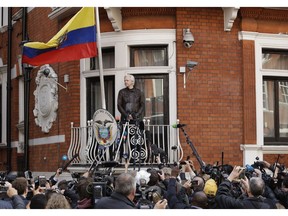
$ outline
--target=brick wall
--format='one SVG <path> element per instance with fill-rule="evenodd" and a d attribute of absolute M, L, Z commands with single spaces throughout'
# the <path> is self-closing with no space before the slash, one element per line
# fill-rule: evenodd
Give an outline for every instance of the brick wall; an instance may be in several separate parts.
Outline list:
<path fill-rule="evenodd" d="M 199 154 L 206 163 L 212 164 L 217 161 L 221 162 L 222 151 L 224 154 L 224 163 L 234 164 L 242 161 L 242 153 L 239 146 L 243 141 L 243 98 L 242 87 L 243 83 L 241 42 L 238 39 L 239 23 L 239 19 L 236 19 L 231 32 L 224 32 L 223 19 L 223 12 L 221 8 L 178 8 L 176 13 L 177 21 L 177 70 L 181 66 L 185 66 L 187 60 L 198 61 L 198 66 L 191 71 L 185 88 L 183 88 L 183 75 L 177 71 L 177 80 L 178 90 L 177 94 L 178 106 L 178 116 L 181 122 L 188 125 L 186 129 Z M 189 27 L 196 41 L 190 49 L 185 48 L 182 43 L 182 29 Z M 187 144 L 184 149 L 185 151 L 185 156 L 192 155 L 192 151 Z M 185 143 L 183 135 L 180 140 Z M 195 159 L 194 164 L 198 165 Z"/>

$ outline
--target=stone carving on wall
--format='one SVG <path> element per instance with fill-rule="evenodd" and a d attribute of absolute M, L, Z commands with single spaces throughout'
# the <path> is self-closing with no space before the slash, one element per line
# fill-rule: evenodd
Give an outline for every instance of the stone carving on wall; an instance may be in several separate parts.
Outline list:
<path fill-rule="evenodd" d="M 58 103 L 58 88 L 57 84 L 58 80 L 58 77 L 53 68 L 46 64 L 41 67 L 37 74 L 35 81 L 37 85 L 35 92 L 34 90 L 35 102 L 35 107 L 33 111 L 34 116 L 36 117 L 35 120 L 36 125 L 38 125 L 44 133 L 48 133 L 57 117 Z"/>

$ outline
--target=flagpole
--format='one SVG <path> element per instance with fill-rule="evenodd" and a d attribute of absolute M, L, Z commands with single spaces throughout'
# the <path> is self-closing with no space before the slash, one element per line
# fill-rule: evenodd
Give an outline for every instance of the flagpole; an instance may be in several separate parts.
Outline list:
<path fill-rule="evenodd" d="M 98 55 L 100 76 L 100 84 L 101 94 L 102 108 L 105 109 L 106 109 L 105 92 L 104 84 L 103 71 L 102 57 L 101 40 L 100 29 L 99 14 L 98 7 L 95 8 L 96 13 L 96 17 L 97 35 L 97 41 Z"/>

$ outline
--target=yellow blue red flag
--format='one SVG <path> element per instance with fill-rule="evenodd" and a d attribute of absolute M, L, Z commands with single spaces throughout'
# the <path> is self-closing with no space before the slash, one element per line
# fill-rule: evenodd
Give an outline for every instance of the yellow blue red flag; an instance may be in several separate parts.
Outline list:
<path fill-rule="evenodd" d="M 22 63 L 26 63 L 35 66 L 60 62 L 63 62 L 85 58 L 93 57 L 97 55 L 96 42 L 95 11 L 93 7 L 84 7 L 73 17 L 69 20 L 67 24 L 51 39 L 47 43 L 37 42 L 28 42 L 24 44 L 23 48 Z"/>

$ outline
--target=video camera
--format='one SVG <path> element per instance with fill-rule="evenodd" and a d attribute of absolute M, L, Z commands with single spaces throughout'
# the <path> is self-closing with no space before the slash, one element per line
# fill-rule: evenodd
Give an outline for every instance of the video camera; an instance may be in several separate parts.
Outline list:
<path fill-rule="evenodd" d="M 162 197 L 156 189 L 152 187 L 152 188 L 146 184 L 146 180 L 144 179 L 140 179 L 140 185 L 137 184 L 137 191 L 140 193 L 136 193 L 135 198 L 136 203 L 136 207 L 139 209 L 153 209 L 155 204 L 160 200 L 162 199 Z"/>
<path fill-rule="evenodd" d="M 92 187 L 93 185 L 93 198 L 94 206 L 95 208 L 97 201 L 98 203 L 98 200 L 105 196 L 107 196 L 107 183 L 105 182 L 93 182 Z"/>

